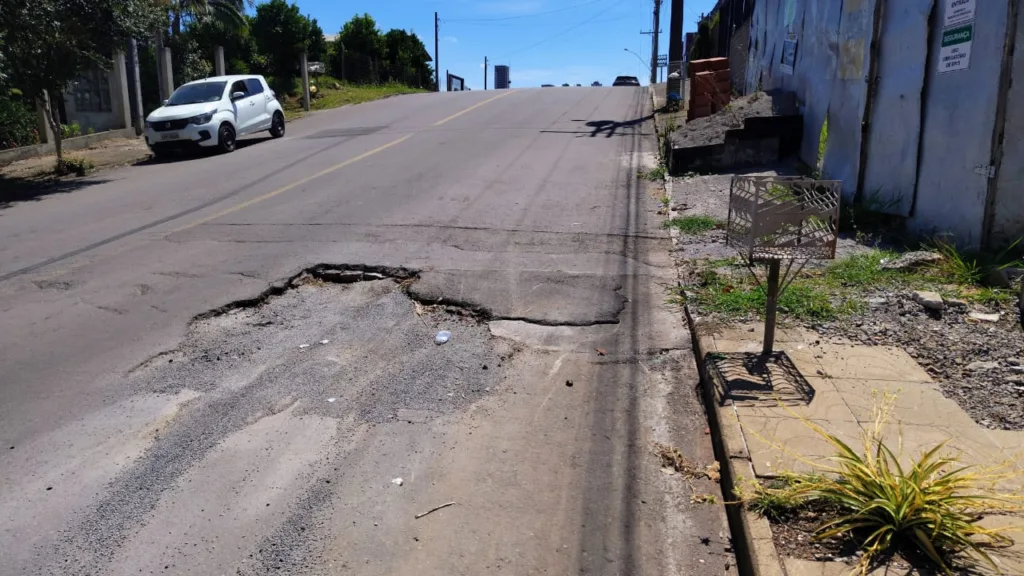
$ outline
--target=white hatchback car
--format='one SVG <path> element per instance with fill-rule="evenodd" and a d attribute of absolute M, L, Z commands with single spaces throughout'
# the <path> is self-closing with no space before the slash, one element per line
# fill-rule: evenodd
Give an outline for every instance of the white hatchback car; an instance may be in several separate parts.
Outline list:
<path fill-rule="evenodd" d="M 217 148 L 225 153 L 233 151 L 239 136 L 267 130 L 277 139 L 285 135 L 285 121 L 282 107 L 262 76 L 216 76 L 181 85 L 163 105 L 148 116 L 145 123 L 145 134 L 148 145 L 155 155 L 159 156 L 169 151 L 187 148 Z"/>

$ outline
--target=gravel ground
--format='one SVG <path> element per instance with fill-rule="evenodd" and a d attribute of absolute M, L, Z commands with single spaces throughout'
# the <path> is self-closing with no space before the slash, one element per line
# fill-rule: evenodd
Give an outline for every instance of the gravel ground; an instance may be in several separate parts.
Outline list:
<path fill-rule="evenodd" d="M 793 94 L 756 92 L 733 100 L 727 108 L 713 115 L 687 122 L 684 127 L 673 133 L 673 143 L 678 146 L 686 147 L 707 145 L 724 142 L 727 130 L 743 128 L 743 121 L 747 118 L 798 113 Z"/>
<path fill-rule="evenodd" d="M 153 392 L 191 390 L 202 393 L 159 436 L 143 458 L 115 480 L 100 503 L 72 530 L 64 534 L 59 549 L 46 555 L 63 559 L 50 572 L 70 575 L 102 573 L 134 530 L 144 525 L 162 497 L 226 438 L 268 415 L 291 409 L 296 417 L 327 416 L 343 421 L 354 416 L 353 426 L 396 421 L 399 410 L 414 410 L 428 419 L 459 411 L 501 384 L 502 363 L 515 352 L 507 343 L 490 337 L 488 327 L 472 318 L 417 306 L 392 279 L 341 285 L 315 281 L 287 291 L 254 307 L 228 309 L 225 313 L 194 322 L 179 349 L 158 356 L 134 370 L 129 379 L 129 386 Z M 311 538 L 290 528 L 314 529 L 331 497 L 327 485 L 336 468 L 312 479 L 290 511 L 289 520 L 263 543 L 241 574 L 294 573 L 308 563 Z M 433 342 L 437 330 L 451 330 L 453 339 L 441 346 Z"/>

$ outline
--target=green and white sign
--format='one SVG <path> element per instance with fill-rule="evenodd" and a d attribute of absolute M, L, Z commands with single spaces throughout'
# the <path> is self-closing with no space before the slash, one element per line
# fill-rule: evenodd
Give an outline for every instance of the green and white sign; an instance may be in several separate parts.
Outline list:
<path fill-rule="evenodd" d="M 969 69 L 971 49 L 973 40 L 974 21 L 967 24 L 943 30 L 939 57 L 938 72 L 943 73 Z"/>

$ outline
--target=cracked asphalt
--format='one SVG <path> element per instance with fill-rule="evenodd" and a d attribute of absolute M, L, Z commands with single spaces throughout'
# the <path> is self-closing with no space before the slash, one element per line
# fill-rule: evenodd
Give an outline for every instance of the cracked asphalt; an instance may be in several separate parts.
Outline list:
<path fill-rule="evenodd" d="M 672 443 L 698 464 L 712 462 L 689 336 L 679 311 L 664 302 L 676 275 L 657 211 L 658 197 L 636 174 L 654 159 L 655 137 L 645 88 L 565 88 L 413 95 L 315 114 L 289 125 L 286 139 L 251 138 L 233 154 L 144 164 L 103 172 L 29 201 L 0 205 L 0 561 L 4 574 L 716 574 L 735 569 L 722 507 L 694 502 L 693 495 L 719 492 L 712 482 L 665 475 L 651 451 L 652 442 Z M 453 332 L 451 341 L 438 347 L 432 337 L 441 328 Z M 373 272 L 350 284 L 349 268 Z M 417 515 L 452 500 L 456 504 L 417 519 Z"/>

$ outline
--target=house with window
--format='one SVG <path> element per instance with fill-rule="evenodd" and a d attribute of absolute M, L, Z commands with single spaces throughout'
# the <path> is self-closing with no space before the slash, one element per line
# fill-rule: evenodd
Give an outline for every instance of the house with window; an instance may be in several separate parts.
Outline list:
<path fill-rule="evenodd" d="M 78 123 L 83 134 L 91 130 L 97 132 L 127 128 L 131 126 L 128 114 L 128 92 L 127 79 L 123 71 L 124 65 L 123 55 L 115 59 L 113 70 L 108 71 L 96 66 L 78 77 L 64 94 L 61 112 L 64 124 Z"/>

